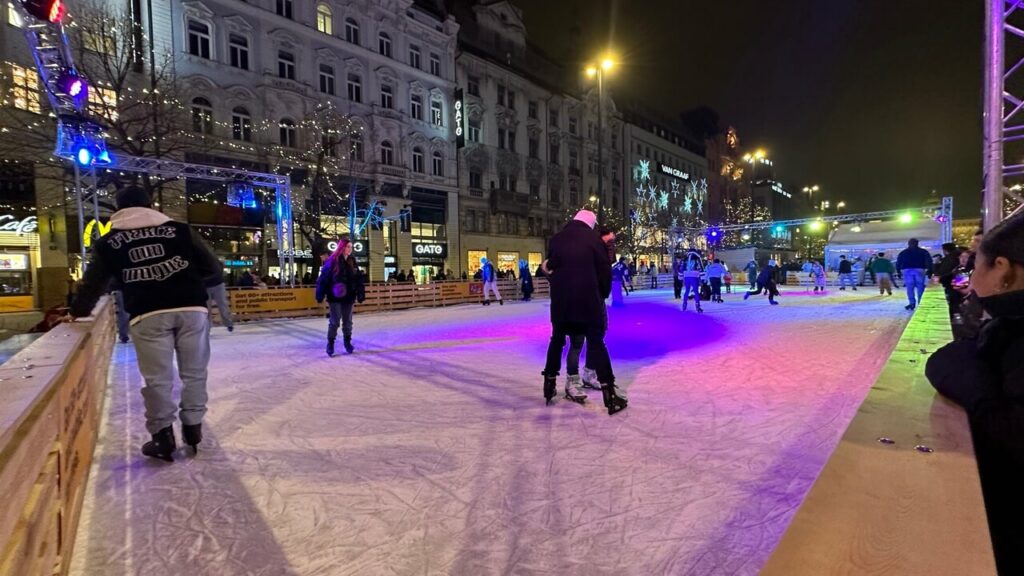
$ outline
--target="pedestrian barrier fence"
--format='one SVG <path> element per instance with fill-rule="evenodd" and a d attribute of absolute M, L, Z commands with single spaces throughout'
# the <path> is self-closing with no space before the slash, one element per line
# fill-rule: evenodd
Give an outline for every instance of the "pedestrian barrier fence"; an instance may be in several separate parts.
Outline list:
<path fill-rule="evenodd" d="M 112 301 L 104 297 L 96 307 L 91 318 L 57 326 L 0 366 L 0 531 L 0 575 L 25 576 L 67 574 L 70 563 L 72 548 L 95 444 L 115 334 Z"/>

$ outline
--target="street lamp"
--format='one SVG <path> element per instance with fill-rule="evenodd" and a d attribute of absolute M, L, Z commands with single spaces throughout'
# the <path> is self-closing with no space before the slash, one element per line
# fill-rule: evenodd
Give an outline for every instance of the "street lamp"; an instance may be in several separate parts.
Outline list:
<path fill-rule="evenodd" d="M 597 214 L 599 223 L 602 217 L 604 192 L 603 187 L 603 139 L 604 91 L 603 86 L 605 73 L 611 71 L 615 66 L 615 62 L 611 57 L 606 55 L 600 59 L 600 63 L 588 65 L 585 69 L 587 76 L 591 78 L 597 78 L 598 84 L 598 157 L 597 161 L 598 165 L 598 184 L 597 197 L 598 207 Z"/>

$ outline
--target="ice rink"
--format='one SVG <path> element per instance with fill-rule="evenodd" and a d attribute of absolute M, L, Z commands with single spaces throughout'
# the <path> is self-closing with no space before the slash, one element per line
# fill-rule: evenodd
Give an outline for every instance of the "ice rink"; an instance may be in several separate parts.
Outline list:
<path fill-rule="evenodd" d="M 550 332 L 548 301 L 356 315 L 354 355 L 329 358 L 323 353 L 326 320 L 280 321 L 213 329 L 209 411 L 198 458 L 180 448 L 174 465 L 144 458 L 138 448 L 147 438 L 132 345 L 118 345 L 72 569 L 75 576 L 132 575 L 514 575 L 610 575 L 755 574 L 764 563 L 890 353 L 908 317 L 902 295 L 883 298 L 866 287 L 859 292 L 783 293 L 780 306 L 769 307 L 766 297 L 726 296 L 726 304 L 704 303 L 706 313 L 681 312 L 669 289 L 626 296 L 626 307 L 611 309 L 608 343 L 616 373 L 630 400 L 630 408 L 609 418 L 596 391 L 584 407 L 565 400 L 545 407 L 540 373 Z"/>

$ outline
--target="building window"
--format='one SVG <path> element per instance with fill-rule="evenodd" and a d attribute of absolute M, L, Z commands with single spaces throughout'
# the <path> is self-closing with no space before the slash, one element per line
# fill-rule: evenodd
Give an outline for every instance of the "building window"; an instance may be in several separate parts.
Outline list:
<path fill-rule="evenodd" d="M 112 122 L 116 122 L 119 116 L 118 107 L 118 94 L 112 89 L 94 86 L 90 88 L 88 96 L 89 103 L 88 108 L 89 112 L 105 120 Z"/>
<path fill-rule="evenodd" d="M 335 72 L 333 66 L 326 64 L 319 64 L 319 82 L 320 92 L 330 95 L 335 95 Z"/>
<path fill-rule="evenodd" d="M 321 145 L 323 149 L 325 156 L 334 158 L 337 157 L 337 148 L 338 142 L 332 140 L 330 136 L 326 134 L 321 136 Z"/>
<path fill-rule="evenodd" d="M 285 118 L 280 121 L 279 126 L 279 139 L 280 145 L 285 147 L 294 148 L 297 146 L 297 135 L 296 126 L 293 120 Z"/>
<path fill-rule="evenodd" d="M 284 79 L 295 80 L 295 58 L 292 53 L 285 51 L 279 51 L 278 56 L 278 69 L 279 77 Z"/>
<path fill-rule="evenodd" d="M 574 149 L 570 149 L 569 156 L 569 168 L 570 172 L 578 175 L 579 171 L 578 165 L 579 163 L 578 156 L 579 158 L 578 151 Z"/>
<path fill-rule="evenodd" d="M 210 27 L 206 24 L 199 22 L 195 20 L 189 19 L 187 28 L 188 32 L 189 54 L 206 59 L 211 59 L 211 38 Z"/>
<path fill-rule="evenodd" d="M 246 37 L 236 34 L 229 34 L 229 58 L 231 66 L 237 68 L 244 70 L 249 70 L 249 53 L 248 40 Z"/>
<path fill-rule="evenodd" d="M 413 171 L 417 173 L 425 173 L 424 160 L 424 156 L 423 151 L 420 147 L 415 147 L 412 152 L 412 163 Z"/>
<path fill-rule="evenodd" d="M 393 109 L 394 105 L 393 92 L 392 86 L 386 84 L 381 86 L 381 107 L 385 109 Z"/>
<path fill-rule="evenodd" d="M 381 152 L 381 163 L 390 166 L 394 164 L 394 150 L 392 144 L 386 140 L 381 143 L 380 154 Z"/>
<path fill-rule="evenodd" d="M 293 17 L 293 6 L 292 0 L 276 0 L 276 13 L 280 16 L 290 19 L 294 18 Z"/>
<path fill-rule="evenodd" d="M 322 3 L 317 6 L 316 18 L 317 16 L 317 28 L 319 32 L 329 35 L 333 35 L 333 28 L 332 9 L 327 5 Z"/>
<path fill-rule="evenodd" d="M 441 61 L 440 56 L 435 53 L 431 53 L 430 58 L 430 74 L 440 77 L 441 75 Z"/>
<path fill-rule="evenodd" d="M 192 114 L 192 128 L 193 132 L 204 134 L 211 134 L 213 122 L 212 119 L 213 111 L 211 103 L 206 98 L 197 97 L 192 100 L 191 110 Z"/>
<path fill-rule="evenodd" d="M 355 161 L 363 161 L 364 157 L 363 152 L 363 143 L 361 134 L 352 135 L 351 146 L 349 154 L 349 159 Z"/>
<path fill-rule="evenodd" d="M 411 45 L 409 49 L 409 65 L 417 69 L 421 68 L 421 53 L 419 48 L 415 45 Z"/>
<path fill-rule="evenodd" d="M 35 113 L 41 113 L 41 101 L 39 89 L 39 79 L 38 74 L 34 68 L 28 68 L 19 66 L 15 64 L 10 64 L 12 80 L 12 97 L 15 107 L 19 109 Z"/>
<path fill-rule="evenodd" d="M 556 110 L 550 110 L 549 113 L 549 125 L 557 128 L 559 125 L 559 112 Z"/>
<path fill-rule="evenodd" d="M 506 147 L 507 135 L 507 131 L 502 128 L 498 128 L 498 149 L 505 149 Z"/>
<path fill-rule="evenodd" d="M 504 106 L 506 102 L 506 88 L 502 85 L 497 85 L 497 105 Z"/>
<path fill-rule="evenodd" d="M 539 184 L 533 184 L 531 183 L 529 187 L 530 191 L 530 198 L 536 201 L 540 200 L 540 188 Z"/>
<path fill-rule="evenodd" d="M 232 112 L 232 135 L 233 139 L 248 142 L 252 140 L 252 119 L 247 109 L 240 107 L 235 107 Z"/>
<path fill-rule="evenodd" d="M 360 42 L 360 29 L 358 23 L 352 17 L 345 20 L 345 37 L 347 42 L 358 45 Z"/>
<path fill-rule="evenodd" d="M 617 134 L 613 133 L 611 136 L 611 146 L 613 150 L 617 150 L 618 148 L 618 139 Z"/>
<path fill-rule="evenodd" d="M 574 117 L 570 117 L 569 120 L 569 132 L 574 135 L 577 134 L 577 119 Z"/>
<path fill-rule="evenodd" d="M 423 103 L 421 95 L 412 95 L 411 100 L 410 113 L 412 118 L 418 120 L 423 120 Z"/>
<path fill-rule="evenodd" d="M 361 78 L 358 74 L 350 73 L 347 77 L 347 87 L 348 99 L 354 102 L 362 102 Z"/>
<path fill-rule="evenodd" d="M 435 176 L 444 176 L 444 160 L 442 154 L 439 152 L 435 151 L 432 156 L 432 174 Z"/>
<path fill-rule="evenodd" d="M 479 97 L 480 95 L 479 78 L 474 76 L 468 76 L 467 83 L 467 90 L 469 94 L 475 96 Z"/>
<path fill-rule="evenodd" d="M 481 189 L 483 188 L 482 179 L 482 173 L 478 172 L 470 171 L 469 176 L 469 188 Z"/>
<path fill-rule="evenodd" d="M 378 43 L 379 53 L 384 56 L 390 58 L 392 57 L 392 42 L 388 34 L 381 32 L 378 38 Z"/>
<path fill-rule="evenodd" d="M 539 140 L 535 138 L 529 138 L 529 157 L 533 159 L 539 159 Z"/>
<path fill-rule="evenodd" d="M 530 101 L 528 104 L 528 119 L 538 120 L 538 103 L 535 101 Z"/>
<path fill-rule="evenodd" d="M 507 97 L 508 104 L 508 108 L 515 109 L 516 107 L 515 103 L 516 99 L 516 93 L 509 89 Z"/>
<path fill-rule="evenodd" d="M 516 152 L 516 132 L 513 130 L 508 130 L 508 138 L 507 147 L 509 151 Z"/>
<path fill-rule="evenodd" d="M 436 100 L 432 100 L 431 105 L 432 117 L 431 121 L 433 125 L 439 127 L 443 126 L 443 108 L 441 102 Z"/>
<path fill-rule="evenodd" d="M 558 164 L 560 159 L 560 146 L 556 143 L 550 144 L 549 157 L 548 161 L 551 163 Z"/>
<path fill-rule="evenodd" d="M 478 120 L 470 118 L 468 124 L 468 137 L 470 142 L 480 143 L 481 139 L 481 128 Z"/>

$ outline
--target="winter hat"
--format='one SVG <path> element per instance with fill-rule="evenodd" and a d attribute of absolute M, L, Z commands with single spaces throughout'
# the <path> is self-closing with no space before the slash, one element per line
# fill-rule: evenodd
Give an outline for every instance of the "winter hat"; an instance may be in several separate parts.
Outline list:
<path fill-rule="evenodd" d="M 135 207 L 151 208 L 151 199 L 149 193 L 142 188 L 137 186 L 129 186 L 116 191 L 115 199 L 118 210 Z"/>
<path fill-rule="evenodd" d="M 487 258 L 485 257 L 481 257 L 480 259 L 480 263 L 483 264 L 487 262 Z"/>
<path fill-rule="evenodd" d="M 591 229 L 595 228 L 597 222 L 597 218 L 595 214 L 591 211 L 587 210 L 579 210 L 574 217 L 574 220 L 583 222 L 588 225 Z"/>
<path fill-rule="evenodd" d="M 777 262 L 774 260 L 769 260 L 768 265 L 771 267 L 775 267 L 777 266 Z"/>

